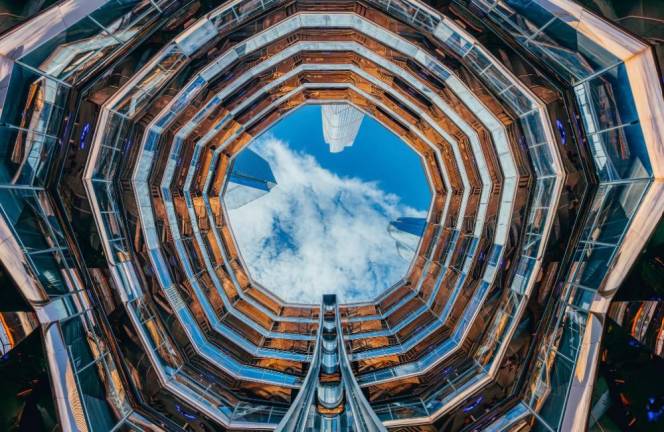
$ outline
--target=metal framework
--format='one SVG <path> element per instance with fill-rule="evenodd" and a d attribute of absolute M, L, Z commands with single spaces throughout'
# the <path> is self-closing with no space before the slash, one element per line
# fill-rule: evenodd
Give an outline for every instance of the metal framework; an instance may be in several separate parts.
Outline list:
<path fill-rule="evenodd" d="M 63 0 L 0 35 L 0 260 L 35 313 L 16 326 L 1 314 L 3 354 L 30 328 L 39 326 L 45 346 L 58 419 L 63 430 L 192 430 L 381 430 L 411 427 L 415 430 L 583 430 L 587 422 L 604 320 L 612 297 L 664 212 L 664 98 L 651 45 L 567 0 L 459 0 L 437 3 L 437 10 L 417 0 L 308 1 L 236 0 L 225 2 L 162 0 Z M 364 115 L 374 117 L 419 153 L 434 195 L 426 221 L 395 221 L 390 228 L 411 262 L 407 276 L 371 302 L 340 305 L 329 295 L 318 305 L 287 303 L 250 279 L 225 211 L 271 189 L 276 181 L 268 169 L 244 170 L 234 164 L 241 150 L 276 121 L 304 104 L 323 104 L 324 137 L 333 153 L 353 144 Z M 416 227 L 417 245 L 402 237 Z M 229 205 L 228 190 L 245 191 Z"/>

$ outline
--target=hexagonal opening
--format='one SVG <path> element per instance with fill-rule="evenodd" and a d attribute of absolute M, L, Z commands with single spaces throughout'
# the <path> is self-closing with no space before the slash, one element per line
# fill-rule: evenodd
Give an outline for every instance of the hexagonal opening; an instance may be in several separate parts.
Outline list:
<path fill-rule="evenodd" d="M 241 258 L 253 281 L 288 302 L 303 303 L 319 303 L 322 294 L 336 294 L 342 303 L 370 301 L 387 289 L 399 283 L 407 274 L 418 249 L 432 201 L 432 190 L 421 156 L 382 124 L 350 105 L 304 105 L 281 119 L 234 156 L 222 194 L 225 210 Z"/>

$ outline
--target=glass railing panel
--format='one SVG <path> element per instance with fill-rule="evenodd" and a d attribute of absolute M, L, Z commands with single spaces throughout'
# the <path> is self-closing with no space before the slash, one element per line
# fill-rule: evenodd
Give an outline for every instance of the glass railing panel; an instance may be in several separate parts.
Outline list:
<path fill-rule="evenodd" d="M 585 293 L 579 296 L 575 295 L 588 290 L 573 289 L 569 307 L 563 304 L 558 306 L 551 324 L 545 332 L 547 343 L 542 346 L 536 362 L 533 375 L 523 399 L 534 411 L 539 412 L 540 418 L 544 420 L 547 427 L 557 431 L 565 404 L 575 365 L 580 349 L 587 322 L 587 313 L 581 309 L 584 303 Z"/>
<path fill-rule="evenodd" d="M 400 402 L 390 403 L 387 411 L 389 414 L 389 418 L 384 418 L 385 413 L 385 409 L 377 409 L 377 414 L 382 411 L 384 416 L 380 420 L 391 420 L 416 417 L 425 417 L 429 415 L 427 408 L 424 403 L 421 401 L 405 402 Z"/>
<path fill-rule="evenodd" d="M 86 417 L 90 426 L 91 430 L 98 431 L 111 430 L 116 421 L 110 408 L 105 398 L 106 396 L 104 387 L 100 380 L 96 367 L 92 366 L 77 373 L 77 378 L 80 396 L 85 408 Z"/>
<path fill-rule="evenodd" d="M 49 296 L 56 296 L 65 294 L 69 291 L 68 284 L 61 274 L 65 267 L 57 255 L 53 254 L 41 254 L 30 258 L 30 260 L 33 264 L 36 275 L 44 290 Z"/>
<path fill-rule="evenodd" d="M 113 213 L 119 211 L 117 207 L 118 202 L 115 198 L 114 193 L 114 188 L 112 183 L 102 180 L 93 180 L 93 188 L 96 194 L 96 199 L 98 207 L 101 212 Z"/>
<path fill-rule="evenodd" d="M 523 400 L 526 406 L 532 407 L 536 409 L 541 405 L 541 401 L 545 399 L 549 392 L 549 382 L 547 372 L 547 362 L 545 361 L 547 349 L 546 347 L 539 347 L 540 352 L 536 356 L 533 362 L 533 366 L 534 366 L 525 386 L 525 392 L 523 396 Z M 555 323 L 554 328 L 559 323 Z"/>
<path fill-rule="evenodd" d="M 118 201 L 114 194 L 114 188 L 110 182 L 93 180 L 92 183 L 96 196 L 101 216 L 100 221 L 103 225 L 104 231 L 111 248 L 111 253 L 123 253 L 129 250 L 125 244 L 126 238 L 124 231 L 124 227 L 119 213 L 115 207 Z M 108 258 L 115 259 L 113 256 Z"/>
<path fill-rule="evenodd" d="M 638 121 L 638 116 L 629 84 L 627 72 L 623 63 L 595 77 L 578 84 L 574 88 L 579 104 L 582 110 L 582 117 L 587 133 L 591 134 Z M 626 99 L 621 100 L 622 96 Z"/>
<path fill-rule="evenodd" d="M 270 407 L 259 408 L 254 406 L 251 406 L 245 409 L 238 406 L 235 412 L 237 413 L 234 417 L 239 418 L 246 422 L 261 423 L 265 423 L 270 421 L 270 417 L 271 411 Z"/>
<path fill-rule="evenodd" d="M 149 29 L 151 19 L 156 15 L 157 10 L 148 2 L 124 1 L 120 2 L 114 0 L 98 9 L 89 16 L 79 20 L 70 25 L 69 21 L 63 21 L 60 27 L 65 28 L 61 32 L 31 51 L 18 61 L 36 69 L 48 76 L 68 82 L 74 82 L 80 79 L 82 75 L 88 74 L 102 64 L 105 59 L 109 58 L 142 31 Z M 126 10 L 135 7 L 135 16 Z"/>
<path fill-rule="evenodd" d="M 41 283 L 47 295 L 54 296 L 69 292 L 68 284 L 63 275 L 72 265 L 68 251 L 63 245 L 63 239 L 60 235 L 61 231 L 52 227 L 56 221 L 49 215 L 44 213 L 40 204 L 42 191 L 26 189 L 6 189 L 0 188 L 0 201 L 5 218 L 9 221 L 16 238 L 25 254 L 37 278 Z"/>
<path fill-rule="evenodd" d="M 572 379 L 574 370 L 574 364 L 562 356 L 555 356 L 550 367 L 547 372 L 547 383 L 548 385 L 546 397 L 543 402 L 540 401 L 542 407 L 536 407 L 540 417 L 546 421 L 548 425 L 555 430 L 559 430 L 559 425 L 565 403 L 567 397 L 568 389 Z"/>
<path fill-rule="evenodd" d="M 413 19 L 413 23 L 416 25 L 426 29 L 430 32 L 433 32 L 440 21 L 439 17 L 428 13 L 422 10 L 419 10 Z"/>
<path fill-rule="evenodd" d="M 573 72 L 576 80 L 581 80 L 597 72 L 617 64 L 620 60 L 603 47 L 593 41 L 574 27 L 570 23 L 578 24 L 574 17 L 567 16 L 563 19 L 569 19 L 569 24 L 558 17 L 541 30 L 532 40 L 532 44 L 538 44 L 550 58 L 561 64 L 568 72 Z"/>
<path fill-rule="evenodd" d="M 532 207 L 536 210 L 543 210 L 546 215 L 550 210 L 551 200 L 551 196 L 555 190 L 556 180 L 553 176 L 546 178 L 538 179 L 535 185 L 535 189 L 533 193 L 532 202 Z M 528 232 L 535 232 L 539 234 L 543 234 L 540 230 L 545 227 L 540 227 L 538 219 L 534 218 L 535 225 L 533 226 L 528 225 L 527 228 Z"/>
<path fill-rule="evenodd" d="M 414 18 L 418 11 L 416 7 L 409 2 L 404 0 L 391 0 L 385 3 L 389 4 L 388 8 L 389 12 L 401 19 L 407 22 L 409 22 Z"/>
<path fill-rule="evenodd" d="M 538 145 L 540 146 L 530 147 L 529 152 L 530 160 L 538 176 L 551 176 L 555 175 L 555 166 L 552 155 L 549 148 L 545 145 Z"/>
<path fill-rule="evenodd" d="M 235 14 L 233 10 L 229 9 L 224 9 L 223 11 L 216 13 L 210 14 L 210 20 L 217 29 L 221 32 L 230 28 L 234 24 L 235 20 Z"/>
<path fill-rule="evenodd" d="M 101 144 L 99 151 L 99 158 L 93 174 L 94 178 L 112 181 L 114 179 L 118 169 L 118 163 L 121 157 L 121 152 L 117 148 L 108 146 Z"/>
<path fill-rule="evenodd" d="M 115 38 L 122 42 L 126 42 L 144 29 L 150 20 L 152 20 L 159 13 L 152 3 L 139 0 L 111 0 L 91 14 L 90 18 L 97 22 L 111 34 Z"/>
<path fill-rule="evenodd" d="M 426 398 L 425 405 L 428 412 L 433 413 L 440 409 L 459 393 L 485 378 L 483 370 L 477 364 L 466 364 L 458 374 L 452 378 L 446 379 L 446 383 L 432 395 Z"/>
<path fill-rule="evenodd" d="M 543 145 L 546 147 L 548 143 L 540 115 L 537 111 L 531 113 L 521 117 L 519 120 L 524 136 L 525 142 L 529 148 L 537 147 Z"/>
<path fill-rule="evenodd" d="M 104 47 L 119 45 L 120 41 L 114 38 L 91 19 L 86 17 L 72 25 L 19 60 L 19 61 L 39 70 L 52 77 L 65 80 L 75 70 L 79 64 L 85 64 L 89 61 L 99 57 L 95 55 L 98 51 L 103 52 Z"/>
<path fill-rule="evenodd" d="M 618 244 L 631 219 L 635 213 L 649 184 L 646 180 L 631 183 L 603 184 L 599 186 L 589 212 L 585 227 L 582 233 L 582 239 L 607 244 Z"/>
<path fill-rule="evenodd" d="M 80 396 L 85 409 L 86 419 L 92 430 L 111 430 L 118 422 L 116 415 L 122 419 L 131 412 L 125 393 L 113 360 L 105 344 L 92 311 L 86 311 L 60 324 L 64 340 L 67 346 Z"/>
<path fill-rule="evenodd" d="M 561 329 L 562 333 L 557 348 L 557 352 L 566 358 L 571 360 L 576 361 L 578 353 L 580 349 L 587 321 L 587 313 L 572 307 L 567 307 L 565 311 L 565 316 L 561 325 Z M 580 293 L 584 290 L 578 290 Z M 577 306 L 583 306 L 582 303 Z M 571 303 L 575 303 L 573 300 Z"/>
<path fill-rule="evenodd" d="M 522 249 L 522 253 L 524 257 L 537 258 L 537 257 L 542 239 L 542 235 L 528 233 L 523 237 Z"/>
<path fill-rule="evenodd" d="M 0 23 L 0 33 L 3 33 L 16 26 L 18 26 L 28 20 L 38 15 L 43 11 L 53 6 L 54 4 L 59 2 L 59 0 L 47 0 L 37 3 L 15 2 L 10 0 L 2 2 L 3 12 L 2 19 Z"/>
<path fill-rule="evenodd" d="M 92 354 L 89 346 L 87 342 L 87 335 L 84 328 L 81 324 L 80 320 L 76 319 L 72 319 L 61 324 L 61 328 L 64 339 L 70 351 L 72 358 L 72 363 L 77 369 L 81 369 L 94 361 L 95 359 Z"/>
<path fill-rule="evenodd" d="M 146 106 L 159 89 L 169 80 L 173 77 L 176 72 L 187 60 L 186 55 L 181 51 L 177 45 L 173 44 L 166 49 L 159 53 L 159 57 L 152 62 L 150 67 L 144 71 L 138 79 L 131 82 L 132 87 L 128 89 L 128 94 L 120 100 L 112 109 L 122 115 L 132 118 Z"/>
<path fill-rule="evenodd" d="M 504 335 L 506 328 L 508 328 L 515 316 L 520 303 L 523 297 L 511 290 L 505 296 L 488 327 L 487 335 L 483 340 L 474 357 L 477 362 L 487 370 L 493 362 L 501 345 L 506 342 Z"/>
<path fill-rule="evenodd" d="M 109 148 L 124 150 L 125 148 L 132 125 L 129 118 L 112 110 L 106 112 L 107 117 L 103 129 L 103 136 L 100 144 Z M 105 161 L 97 156 L 97 162 L 105 163 Z"/>
<path fill-rule="evenodd" d="M 484 427 L 483 432 L 502 432 L 510 430 L 518 430 L 516 426 L 517 422 L 525 422 L 526 417 L 530 415 L 530 412 L 524 403 L 519 403 L 490 424 Z"/>
<path fill-rule="evenodd" d="M 47 250 L 58 245 L 49 240 L 48 222 L 33 199 L 33 192 L 25 190 L 16 190 L 7 189 L 0 191 L 0 195 L 4 198 L 3 203 L 7 218 L 11 222 L 24 250 L 28 255 L 37 254 L 42 251 Z"/>
<path fill-rule="evenodd" d="M 651 168 L 642 131 L 639 123 L 621 126 L 594 134 L 588 135 L 587 139 L 596 164 L 598 175 L 602 181 L 611 181 L 625 179 L 644 179 L 651 176 Z"/>
<path fill-rule="evenodd" d="M 578 245 L 574 254 L 571 270 L 572 277 L 571 283 L 593 289 L 598 289 L 610 267 L 611 260 L 617 248 L 615 245 L 605 245 L 582 241 Z"/>
<path fill-rule="evenodd" d="M 537 259 L 532 257 L 522 255 L 519 259 L 514 277 L 511 284 L 510 289 L 520 294 L 525 294 L 528 285 L 534 268 L 537 262 Z"/>
<path fill-rule="evenodd" d="M 242 2 L 237 3 L 233 8 L 237 16 L 237 21 L 242 21 L 259 11 L 263 8 L 263 0 L 247 0 Z"/>
<path fill-rule="evenodd" d="M 122 46 L 122 42 L 114 37 L 88 18 L 85 18 L 69 28 L 19 61 L 38 69 L 48 76 L 68 82 L 75 82 L 81 75 L 86 73 Z"/>
<path fill-rule="evenodd" d="M 214 12 L 210 14 L 210 20 L 220 32 L 225 31 L 237 23 L 244 21 L 253 16 L 257 15 L 278 2 L 280 0 L 251 0 L 246 2 L 236 2 L 234 5 L 221 7 Z"/>
<path fill-rule="evenodd" d="M 506 30 L 512 33 L 518 41 L 540 55 L 546 57 L 550 65 L 569 80 L 581 80 L 597 72 L 617 64 L 619 60 L 607 50 L 582 33 L 577 31 L 578 21 L 576 17 L 572 16 L 561 8 L 553 8 L 551 3 L 540 1 L 532 1 L 508 0 L 496 2 L 492 0 L 471 0 L 475 5 L 487 13 L 500 25 Z"/>
<path fill-rule="evenodd" d="M 463 57 L 473 48 L 473 44 L 465 38 L 456 32 L 443 21 L 443 24 L 436 29 L 435 34 L 438 38 L 459 55 Z"/>
<path fill-rule="evenodd" d="M 508 23 L 517 31 L 527 36 L 531 36 L 538 30 L 550 22 L 556 16 L 536 3 L 538 1 L 524 1 L 506 0 L 495 2 L 494 10 L 494 13 Z M 494 3 L 490 1 L 486 3 Z"/>
<path fill-rule="evenodd" d="M 156 355 L 163 369 L 167 370 L 175 370 L 182 366 L 183 360 L 171 344 L 160 324 L 156 319 L 152 310 L 145 304 L 143 299 L 138 299 L 133 303 L 126 304 L 127 306 L 133 308 L 140 320 L 139 323 L 145 335 L 150 337 L 146 340 L 151 344 L 148 348 Z"/>
<path fill-rule="evenodd" d="M 530 112 L 535 108 L 530 98 L 529 98 L 518 86 L 514 85 L 504 90 L 501 96 L 503 100 L 516 114 L 520 116 Z"/>
<path fill-rule="evenodd" d="M 111 239 L 122 238 L 124 234 L 121 224 L 120 220 L 117 213 L 102 213 L 102 220 L 105 227 L 107 228 L 109 237 Z"/>
<path fill-rule="evenodd" d="M 494 244 L 492 247 L 490 252 L 488 261 L 489 265 L 495 266 L 497 267 L 500 259 L 503 247 L 502 245 L 498 245 Z"/>
<path fill-rule="evenodd" d="M 60 128 L 68 91 L 67 86 L 52 79 L 43 76 L 16 63 L 13 69 L 7 93 L 6 100 L 17 101 L 25 101 L 25 103 L 11 103 L 3 105 L 2 116 L 3 122 L 25 130 L 30 130 L 51 136 L 57 136 Z"/>
<path fill-rule="evenodd" d="M 512 86 L 511 82 L 503 72 L 499 70 L 496 66 L 491 65 L 479 73 L 480 79 L 488 86 L 497 93 L 501 93 L 505 91 Z"/>
<path fill-rule="evenodd" d="M 477 71 L 482 71 L 487 69 L 491 65 L 491 61 L 486 56 L 479 48 L 475 47 L 468 51 L 464 59 L 471 68 Z"/>

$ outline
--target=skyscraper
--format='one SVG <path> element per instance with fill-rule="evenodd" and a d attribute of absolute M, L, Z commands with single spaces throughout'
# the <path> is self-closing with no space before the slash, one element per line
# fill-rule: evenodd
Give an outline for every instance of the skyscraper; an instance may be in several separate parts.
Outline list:
<path fill-rule="evenodd" d="M 364 114 L 359 110 L 348 104 L 327 104 L 322 106 L 321 110 L 324 138 L 325 142 L 329 144 L 331 153 L 339 153 L 346 147 L 352 146 L 360 129 Z"/>
<path fill-rule="evenodd" d="M 393 221 L 388 225 L 387 229 L 390 235 L 395 241 L 395 245 L 400 256 L 406 260 L 411 261 L 416 252 L 422 236 L 426 227 L 426 219 L 422 218 L 402 217 Z"/>
<path fill-rule="evenodd" d="M 238 154 L 234 161 L 224 194 L 224 202 L 229 209 L 236 209 L 270 192 L 271 189 L 277 185 L 275 178 L 268 162 L 259 155 L 249 149 L 245 149 Z"/>
<path fill-rule="evenodd" d="M 84 431 L 233 430 L 583 431 L 589 428 L 663 430 L 662 344 L 660 275 L 663 267 L 657 231 L 664 211 L 664 102 L 661 79 L 664 52 L 661 34 L 662 1 L 520 0 L 207 1 L 195 0 L 60 0 L 13 7 L 0 27 L 0 266 L 3 357 L 0 365 L 6 409 L 0 429 Z M 248 142 L 303 104 L 323 104 L 324 133 L 333 153 L 353 144 L 364 112 L 397 134 L 420 155 L 434 193 L 419 251 L 403 281 L 367 303 L 343 304 L 326 295 L 319 304 L 286 304 L 248 277 L 223 208 L 222 192 L 229 183 L 234 206 L 267 192 L 276 182 L 262 159 L 249 155 L 250 169 L 228 169 Z M 395 234 L 419 232 L 421 222 L 398 219 L 391 228 Z"/>

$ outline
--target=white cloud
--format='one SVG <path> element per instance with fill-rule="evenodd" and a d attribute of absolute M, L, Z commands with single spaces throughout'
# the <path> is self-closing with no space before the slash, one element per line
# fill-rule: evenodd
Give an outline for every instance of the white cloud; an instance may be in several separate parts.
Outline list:
<path fill-rule="evenodd" d="M 313 157 L 292 151 L 286 143 L 268 134 L 255 141 L 250 147 L 270 163 L 278 184 L 271 192 L 240 208 L 229 211 L 230 222 L 243 258 L 253 279 L 285 300 L 292 302 L 318 303 L 324 293 L 336 293 L 340 301 L 347 302 L 371 299 L 404 276 L 409 264 L 398 255 L 394 241 L 387 232 L 388 222 L 401 216 L 425 217 L 426 213 L 402 205 L 397 196 L 383 192 L 376 183 L 365 182 L 356 178 L 342 178 L 321 167 Z"/>

